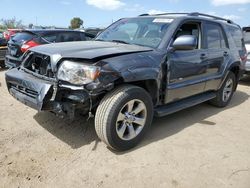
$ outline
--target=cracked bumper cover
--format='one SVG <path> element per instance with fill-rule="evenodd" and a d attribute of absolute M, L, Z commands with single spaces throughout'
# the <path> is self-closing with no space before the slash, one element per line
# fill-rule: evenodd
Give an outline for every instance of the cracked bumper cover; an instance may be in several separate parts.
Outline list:
<path fill-rule="evenodd" d="M 55 82 L 53 82 L 38 78 L 30 74 L 29 74 L 18 68 L 14 68 L 6 72 L 5 76 L 8 89 L 10 94 L 15 98 L 26 105 L 30 107 L 39 111 L 52 111 L 58 114 L 66 115 L 64 114 L 69 112 L 69 115 L 74 115 L 74 111 L 79 105 L 87 110 L 88 110 L 88 103 L 89 97 L 87 93 L 82 90 L 72 90 L 68 88 L 63 88 L 59 87 L 55 94 L 54 89 Z M 55 99 L 53 95 L 56 94 Z"/>
<path fill-rule="evenodd" d="M 8 89 L 10 94 L 15 98 L 26 105 L 39 111 L 41 111 L 43 107 L 45 101 L 43 100 L 47 99 L 49 102 L 49 91 L 51 91 L 52 93 L 53 87 L 53 83 L 52 83 L 42 80 L 15 68 L 10 70 L 6 72 L 5 76 Z"/>

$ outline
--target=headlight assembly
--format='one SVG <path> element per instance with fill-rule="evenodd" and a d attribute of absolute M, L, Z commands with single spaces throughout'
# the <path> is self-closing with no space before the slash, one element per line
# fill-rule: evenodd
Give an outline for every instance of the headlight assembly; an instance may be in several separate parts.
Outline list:
<path fill-rule="evenodd" d="M 66 81 L 73 84 L 78 85 L 82 85 L 90 83 L 97 79 L 100 73 L 100 67 L 89 65 L 84 64 L 76 62 L 65 60 L 67 61 L 63 61 L 58 70 L 57 77 L 59 80 Z"/>

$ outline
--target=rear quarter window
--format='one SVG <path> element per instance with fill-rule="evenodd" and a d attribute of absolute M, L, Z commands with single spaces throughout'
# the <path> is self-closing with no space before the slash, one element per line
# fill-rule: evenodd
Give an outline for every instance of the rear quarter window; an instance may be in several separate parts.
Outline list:
<path fill-rule="evenodd" d="M 243 35 L 241 29 L 237 27 L 232 26 L 228 26 L 227 28 L 232 37 L 235 44 L 238 49 L 242 49 L 244 45 Z"/>
<path fill-rule="evenodd" d="M 250 27 L 249 29 L 243 30 L 243 35 L 245 43 L 246 43 L 250 44 Z"/>

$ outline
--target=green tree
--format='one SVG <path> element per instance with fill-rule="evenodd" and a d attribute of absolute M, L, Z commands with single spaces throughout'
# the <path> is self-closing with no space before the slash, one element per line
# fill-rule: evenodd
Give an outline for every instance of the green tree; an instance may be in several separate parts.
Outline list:
<path fill-rule="evenodd" d="M 71 19 L 70 26 L 70 28 L 75 29 L 80 28 L 83 24 L 83 20 L 82 19 L 78 17 L 73 17 L 75 18 Z"/>
<path fill-rule="evenodd" d="M 18 20 L 14 17 L 15 18 L 7 19 L 1 19 L 2 25 L 3 27 L 12 29 L 15 28 L 23 28 L 22 21 L 23 20 Z"/>

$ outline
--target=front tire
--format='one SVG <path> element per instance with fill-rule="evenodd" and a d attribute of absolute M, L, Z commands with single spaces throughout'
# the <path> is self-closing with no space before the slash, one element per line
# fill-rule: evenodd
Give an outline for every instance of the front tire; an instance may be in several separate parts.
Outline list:
<path fill-rule="evenodd" d="M 237 84 L 236 83 L 236 77 L 234 73 L 230 71 L 227 76 L 220 89 L 217 91 L 216 98 L 215 98 L 211 100 L 210 101 L 211 104 L 218 107 L 224 107 L 228 105 L 231 100 L 231 99 L 233 95 Z"/>
<path fill-rule="evenodd" d="M 121 151 L 127 150 L 133 148 L 140 142 L 150 126 L 153 118 L 153 107 L 152 100 L 149 94 L 142 88 L 136 86 L 130 85 L 124 85 L 112 91 L 105 96 L 100 103 L 97 109 L 95 119 L 95 129 L 98 137 L 110 147 L 116 150 Z"/>

